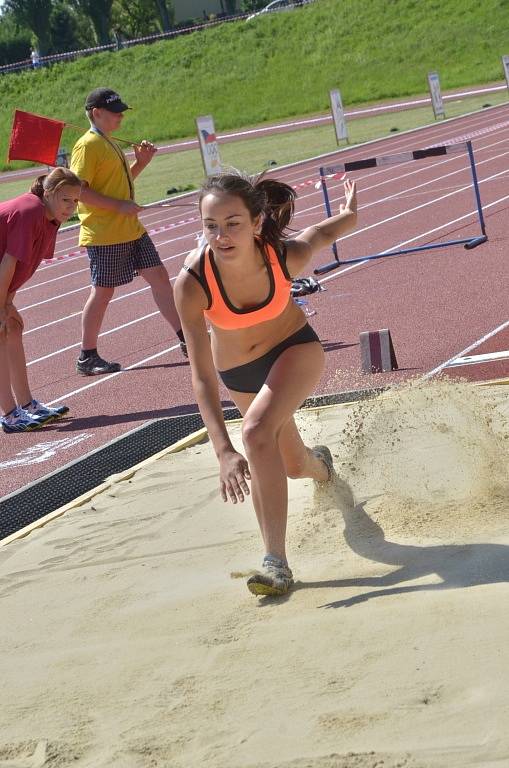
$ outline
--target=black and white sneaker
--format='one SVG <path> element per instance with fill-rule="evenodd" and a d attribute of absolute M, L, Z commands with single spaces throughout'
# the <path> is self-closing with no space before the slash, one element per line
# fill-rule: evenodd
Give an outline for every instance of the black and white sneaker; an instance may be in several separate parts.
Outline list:
<path fill-rule="evenodd" d="M 79 374 L 87 376 L 114 373 L 121 370 L 121 364 L 116 362 L 109 362 L 100 357 L 96 352 L 83 360 L 79 359 L 76 362 L 76 370 Z"/>
<path fill-rule="evenodd" d="M 327 469 L 328 477 L 325 483 L 330 483 L 334 480 L 336 476 L 333 463 L 333 458 L 329 448 L 323 445 L 317 445 L 312 448 L 311 452 L 324 463 Z M 324 483 L 318 483 L 319 486 Z"/>
<path fill-rule="evenodd" d="M 250 592 L 257 596 L 281 596 L 287 593 L 294 583 L 292 572 L 287 563 L 269 554 L 265 556 L 261 570 L 247 579 L 247 586 Z"/>

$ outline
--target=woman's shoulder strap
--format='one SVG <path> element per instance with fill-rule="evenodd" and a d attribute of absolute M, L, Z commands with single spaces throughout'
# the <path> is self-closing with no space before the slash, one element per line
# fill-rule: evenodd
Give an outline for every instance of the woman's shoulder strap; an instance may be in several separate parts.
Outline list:
<path fill-rule="evenodd" d="M 292 279 L 289 273 L 287 265 L 287 247 L 285 242 L 282 240 L 278 248 L 275 248 L 269 244 L 266 244 L 267 251 L 269 252 L 269 248 L 274 253 L 283 274 L 288 280 Z"/>
<path fill-rule="evenodd" d="M 206 295 L 208 303 L 207 309 L 209 309 L 212 303 L 212 298 L 209 286 L 206 278 L 204 265 L 207 247 L 207 245 L 201 249 L 198 263 L 195 262 L 194 267 L 186 264 L 183 265 L 183 269 L 194 277 L 203 289 Z M 198 271 L 194 268 L 197 267 Z"/>

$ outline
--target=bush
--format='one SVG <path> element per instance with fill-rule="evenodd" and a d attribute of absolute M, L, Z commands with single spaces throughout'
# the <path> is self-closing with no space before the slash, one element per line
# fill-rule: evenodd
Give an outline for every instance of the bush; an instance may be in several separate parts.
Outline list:
<path fill-rule="evenodd" d="M 9 13 L 5 13 L 1 15 L 0 34 L 0 65 L 8 64 L 30 58 L 31 44 L 31 33 L 27 30 L 19 30 L 16 26 L 13 19 Z"/>

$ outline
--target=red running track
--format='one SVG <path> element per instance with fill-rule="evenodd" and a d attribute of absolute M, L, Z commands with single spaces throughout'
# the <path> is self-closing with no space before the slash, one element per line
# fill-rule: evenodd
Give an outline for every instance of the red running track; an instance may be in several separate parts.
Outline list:
<path fill-rule="evenodd" d="M 489 242 L 470 252 L 458 246 L 343 267 L 321 278 L 325 292 L 309 297 L 307 309 L 317 313 L 311 320 L 326 349 L 326 369 L 318 391 L 323 394 L 381 385 L 438 372 L 478 380 L 509 375 L 509 359 L 455 367 L 443 366 L 457 356 L 509 350 L 507 220 L 509 197 L 509 104 L 341 152 L 341 161 L 384 155 L 446 142 L 473 140 Z M 26 324 L 25 344 L 33 392 L 43 402 L 65 402 L 71 407 L 70 416 L 31 434 L 4 435 L 0 442 L 0 496 L 4 496 L 101 446 L 150 420 L 196 410 L 187 363 L 183 359 L 171 330 L 157 313 L 145 284 L 139 279 L 118 290 L 110 306 L 99 343 L 104 357 L 121 361 L 125 370 L 111 376 L 84 378 L 75 373 L 74 364 L 79 348 L 81 311 L 89 290 L 88 260 L 77 246 L 77 228 L 60 232 L 55 259 L 42 265 L 29 283 L 16 296 Z M 389 249 L 465 237 L 478 232 L 467 156 L 457 154 L 353 173 L 359 187 L 359 227 L 339 242 L 341 258 L 355 258 Z M 200 230 L 195 193 L 177 200 L 190 208 L 152 209 L 143 214 L 143 221 L 151 235 L 173 280 Z M 300 229 L 324 217 L 321 193 L 306 181 L 317 180 L 317 159 L 273 172 L 278 177 L 299 188 L 295 227 Z M 390 328 L 400 369 L 390 374 L 365 375 L 360 372 L 359 332 Z M 337 209 L 342 196 L 342 183 L 333 180 L 329 186 L 333 208 Z M 331 260 L 330 252 L 322 252 L 312 267 Z M 328 166 L 339 160 L 339 154 L 324 161 Z"/>

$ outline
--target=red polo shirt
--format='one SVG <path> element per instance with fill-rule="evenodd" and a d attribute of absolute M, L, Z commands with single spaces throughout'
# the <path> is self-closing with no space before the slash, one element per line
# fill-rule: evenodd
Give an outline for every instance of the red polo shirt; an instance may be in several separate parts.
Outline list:
<path fill-rule="evenodd" d="M 33 274 L 43 259 L 48 259 L 53 257 L 55 245 L 59 224 L 46 218 L 46 209 L 41 199 L 32 193 L 27 193 L 0 203 L 0 262 L 6 252 L 17 260 L 15 271 L 8 292 L 11 293 L 19 289 Z"/>

